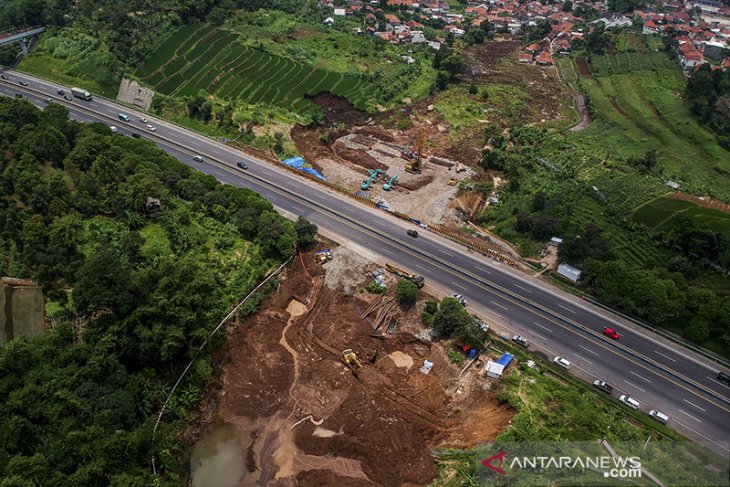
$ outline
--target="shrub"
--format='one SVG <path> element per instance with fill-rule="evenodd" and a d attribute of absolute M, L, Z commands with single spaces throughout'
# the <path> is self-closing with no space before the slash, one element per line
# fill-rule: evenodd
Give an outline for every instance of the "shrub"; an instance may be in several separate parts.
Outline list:
<path fill-rule="evenodd" d="M 398 301 L 401 305 L 409 307 L 415 304 L 417 297 L 418 289 L 417 285 L 410 281 L 405 279 L 401 279 L 398 283 L 396 287 L 396 297 Z"/>

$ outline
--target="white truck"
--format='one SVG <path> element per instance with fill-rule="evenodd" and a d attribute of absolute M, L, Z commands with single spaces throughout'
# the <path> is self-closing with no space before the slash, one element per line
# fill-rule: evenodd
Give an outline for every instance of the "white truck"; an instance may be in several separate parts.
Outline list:
<path fill-rule="evenodd" d="M 74 87 L 71 90 L 72 96 L 76 98 L 82 99 L 86 101 L 91 101 L 92 99 L 92 95 L 87 91 L 80 88 Z"/>

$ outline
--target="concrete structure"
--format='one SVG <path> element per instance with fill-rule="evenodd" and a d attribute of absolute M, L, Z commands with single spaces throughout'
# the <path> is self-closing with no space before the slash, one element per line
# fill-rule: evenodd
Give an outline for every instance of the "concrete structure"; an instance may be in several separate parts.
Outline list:
<path fill-rule="evenodd" d="M 581 278 L 582 272 L 581 270 L 569 265 L 570 264 L 562 263 L 558 266 L 557 273 L 565 277 L 573 282 L 577 282 Z"/>

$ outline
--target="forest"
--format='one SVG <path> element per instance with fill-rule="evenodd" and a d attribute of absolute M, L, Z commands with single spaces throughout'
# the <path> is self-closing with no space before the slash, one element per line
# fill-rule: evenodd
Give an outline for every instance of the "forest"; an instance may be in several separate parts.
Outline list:
<path fill-rule="evenodd" d="M 154 442 L 151 433 L 156 416 L 174 381 L 219 320 L 268 273 L 295 250 L 298 228 L 303 239 L 311 240 L 314 227 L 301 221 L 295 225 L 275 212 L 270 203 L 252 191 L 220 184 L 213 178 L 188 168 L 147 141 L 112 134 L 107 125 L 70 122 L 66 108 L 52 103 L 42 112 L 24 100 L 0 99 L 0 275 L 33 279 L 43 286 L 50 329 L 40 337 L 13 340 L 0 351 L 0 486 L 121 486 L 178 485 L 184 455 L 176 436 L 185 425 L 213 371 L 210 348 L 203 350 L 172 402 Z M 153 479 L 150 460 L 154 454 L 161 476 Z"/>

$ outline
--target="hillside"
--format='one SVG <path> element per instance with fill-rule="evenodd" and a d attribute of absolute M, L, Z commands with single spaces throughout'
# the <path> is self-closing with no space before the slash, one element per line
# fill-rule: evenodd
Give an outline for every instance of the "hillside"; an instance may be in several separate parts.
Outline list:
<path fill-rule="evenodd" d="M 221 185 L 213 178 L 190 169 L 147 142 L 111 133 L 106 125 L 84 125 L 68 121 L 68 110 L 54 103 L 41 112 L 27 102 L 0 98 L 0 125 L 4 126 L 0 167 L 0 275 L 33 279 L 43 286 L 51 328 L 47 334 L 30 339 L 19 338 L 0 348 L 0 425 L 0 475 L 8 485 L 151 485 L 150 456 L 159 458 L 160 485 L 177 485 L 183 456 L 176 435 L 199 401 L 200 391 L 211 378 L 210 347 L 203 350 L 170 407 L 155 442 L 150 430 L 172 383 L 216 324 L 258 281 L 292 251 L 297 237 L 292 224 L 273 211 L 271 204 L 251 191 Z"/>

